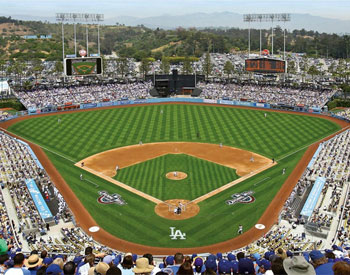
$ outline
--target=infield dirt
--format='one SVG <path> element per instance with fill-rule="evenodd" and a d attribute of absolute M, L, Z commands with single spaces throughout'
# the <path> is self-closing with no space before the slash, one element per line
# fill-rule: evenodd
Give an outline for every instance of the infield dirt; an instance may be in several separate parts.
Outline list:
<path fill-rule="evenodd" d="M 121 169 L 155 158 L 168 154 L 186 154 L 198 158 L 213 162 L 236 170 L 237 175 L 244 176 L 261 168 L 272 162 L 272 160 L 258 154 L 249 151 L 227 146 L 220 146 L 216 144 L 185 142 L 163 142 L 161 143 L 150 143 L 139 145 L 134 145 L 117 148 L 99 153 L 84 159 L 76 163 L 76 166 L 80 167 L 82 162 L 84 162 L 84 166 L 110 177 L 114 177 L 116 174 L 116 165 Z M 250 161 L 253 156 L 254 161 Z"/>

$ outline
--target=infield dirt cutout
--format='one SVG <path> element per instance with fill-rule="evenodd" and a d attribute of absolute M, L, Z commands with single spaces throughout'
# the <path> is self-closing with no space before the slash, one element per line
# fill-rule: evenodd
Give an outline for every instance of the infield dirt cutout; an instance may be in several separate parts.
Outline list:
<path fill-rule="evenodd" d="M 198 214 L 200 210 L 198 203 L 251 177 L 277 164 L 270 159 L 255 153 L 249 151 L 227 146 L 221 146 L 217 144 L 182 142 L 165 142 L 161 143 L 151 143 L 134 145 L 112 149 L 93 155 L 78 162 L 75 165 L 108 181 L 156 203 L 155 212 L 161 217 L 174 220 L 187 219 Z M 117 172 L 116 168 L 120 169 L 162 156 L 168 154 L 186 154 L 198 158 L 213 162 L 236 170 L 237 175 L 241 178 L 226 184 L 210 192 L 191 201 L 186 201 L 180 198 L 164 201 L 158 199 L 119 181 L 113 179 Z M 167 177 L 176 180 L 184 179 L 187 174 L 177 171 L 177 177 L 174 177 L 174 171 L 166 174 Z M 179 215 L 174 214 L 173 209 L 181 201 L 187 209 Z"/>

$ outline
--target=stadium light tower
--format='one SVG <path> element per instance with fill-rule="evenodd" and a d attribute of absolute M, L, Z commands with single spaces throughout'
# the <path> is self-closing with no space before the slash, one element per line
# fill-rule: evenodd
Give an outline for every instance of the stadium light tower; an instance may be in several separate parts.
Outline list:
<path fill-rule="evenodd" d="M 77 54 L 76 37 L 76 22 L 79 22 L 86 23 L 86 39 L 87 47 L 86 51 L 88 56 L 88 22 L 97 22 L 98 38 L 97 45 L 98 43 L 98 54 L 100 57 L 100 44 L 99 23 L 103 21 L 104 21 L 104 15 L 102 14 L 98 14 L 78 13 L 56 13 L 56 21 L 61 22 L 62 22 L 62 38 L 63 48 L 62 46 L 63 54 L 63 59 L 65 58 L 64 53 L 64 22 L 67 21 L 65 22 L 73 21 L 74 23 L 74 37 L 75 51 L 75 55 Z"/>
<path fill-rule="evenodd" d="M 286 23 L 286 22 L 291 20 L 291 18 L 290 14 L 286 13 L 281 13 L 283 14 L 244 14 L 243 17 L 243 21 L 249 23 L 248 36 L 249 34 L 248 41 L 248 46 L 249 56 L 250 54 L 250 23 L 253 22 L 272 22 L 272 35 L 271 42 L 272 56 L 273 54 L 273 49 L 274 51 L 273 44 L 274 29 L 273 24 L 275 22 L 282 22 Z M 285 26 L 284 28 L 284 61 L 285 59 Z M 261 27 L 260 29 L 260 54 L 261 52 Z"/>

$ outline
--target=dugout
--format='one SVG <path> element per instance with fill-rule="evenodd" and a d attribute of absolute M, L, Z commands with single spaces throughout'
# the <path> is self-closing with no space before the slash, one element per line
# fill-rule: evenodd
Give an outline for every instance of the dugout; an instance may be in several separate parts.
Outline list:
<path fill-rule="evenodd" d="M 152 81 L 153 85 L 153 89 L 150 92 L 152 96 L 159 97 L 167 97 L 173 95 L 178 95 L 199 96 L 202 90 L 196 88 L 196 84 L 200 81 L 204 81 L 205 79 L 204 75 L 180 75 L 177 70 L 173 70 L 172 74 L 162 75 L 147 75 L 145 80 Z"/>

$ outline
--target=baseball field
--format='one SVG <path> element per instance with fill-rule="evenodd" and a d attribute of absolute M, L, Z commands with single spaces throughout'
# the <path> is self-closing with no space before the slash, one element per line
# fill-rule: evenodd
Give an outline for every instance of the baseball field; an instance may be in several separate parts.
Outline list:
<path fill-rule="evenodd" d="M 111 235 L 125 241 L 109 242 L 121 250 L 130 242 L 146 246 L 168 248 L 192 248 L 203 247 L 227 241 L 237 236 L 238 225 L 242 224 L 245 232 L 251 230 L 258 221 L 297 165 L 310 145 L 340 130 L 342 126 L 332 121 L 314 116 L 219 106 L 180 104 L 161 104 L 93 110 L 33 117 L 13 124 L 7 129 L 12 133 L 40 146 L 69 187 L 90 215 L 89 219 Z M 103 170 L 98 171 L 88 162 L 81 168 L 80 163 L 92 156 L 100 156 L 97 162 L 101 166 L 109 164 L 99 154 L 116 148 L 143 147 L 151 143 L 155 144 L 151 152 L 157 151 L 157 143 L 175 143 L 175 152 L 163 153 L 157 156 L 120 167 L 116 175 L 103 174 Z M 171 210 L 168 219 L 158 215 L 155 209 L 158 201 L 179 200 L 194 201 L 204 195 L 198 202 L 199 212 L 187 219 L 173 219 Z M 235 163 L 230 165 L 216 157 L 209 160 L 199 155 L 204 151 L 221 156 L 216 150 L 231 148 L 240 148 L 248 153 L 235 154 Z M 126 204 L 120 205 L 116 203 L 102 204 L 98 200 L 101 191 L 106 191 L 109 195 L 118 194 Z M 182 142 L 205 145 L 197 154 L 191 155 L 176 146 L 176 142 Z M 240 163 L 255 165 L 259 158 L 266 160 L 259 171 L 255 168 L 243 173 L 236 172 Z M 113 165 L 138 157 L 137 151 L 130 151 L 125 160 L 119 155 L 114 155 Z M 250 199 L 232 204 L 227 203 L 234 195 L 239 196 L 248 191 Z M 178 180 L 169 179 L 166 174 L 175 171 L 184 172 L 187 178 Z M 175 230 L 179 230 L 178 238 L 174 239 L 170 235 Z M 84 216 L 76 218 L 83 223 Z M 60 186 L 60 191 L 65 194 L 64 188 Z M 68 204 L 74 204 L 67 199 Z M 213 150 L 210 146 L 217 146 Z"/>
<path fill-rule="evenodd" d="M 78 62 L 72 63 L 72 68 L 74 72 L 73 74 L 85 75 L 90 74 L 97 73 L 95 72 L 96 68 L 96 62 L 89 62 L 85 61 L 83 62 Z"/>

